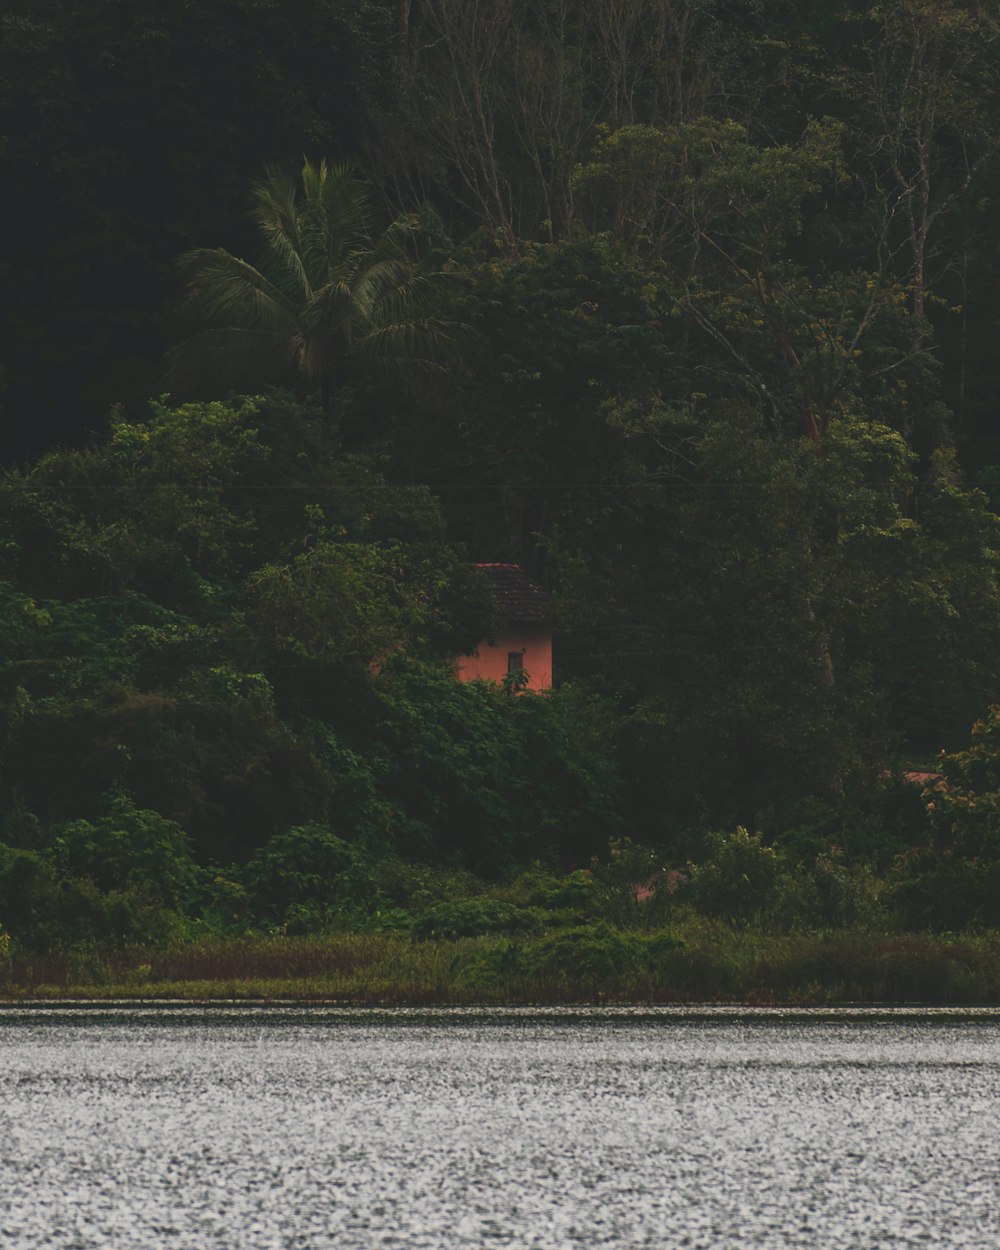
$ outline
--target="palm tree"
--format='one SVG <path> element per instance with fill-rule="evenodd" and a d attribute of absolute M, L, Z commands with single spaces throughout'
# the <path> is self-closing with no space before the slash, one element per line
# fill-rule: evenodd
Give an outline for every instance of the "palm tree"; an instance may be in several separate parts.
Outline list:
<path fill-rule="evenodd" d="M 450 342 L 449 324 L 430 315 L 444 274 L 421 274 L 406 252 L 421 228 L 415 215 L 398 218 L 375 240 L 370 230 L 370 188 L 346 166 L 304 162 L 300 184 L 272 167 L 253 189 L 253 216 L 263 237 L 263 250 L 256 265 L 221 249 L 197 248 L 183 255 L 180 264 L 188 284 L 188 306 L 203 328 L 170 352 L 169 380 L 183 388 L 208 382 L 233 386 L 279 378 L 291 368 L 310 386 L 318 388 L 324 410 L 329 412 L 338 375 L 351 363 L 373 364 L 407 373 L 441 371 L 443 355 Z"/>

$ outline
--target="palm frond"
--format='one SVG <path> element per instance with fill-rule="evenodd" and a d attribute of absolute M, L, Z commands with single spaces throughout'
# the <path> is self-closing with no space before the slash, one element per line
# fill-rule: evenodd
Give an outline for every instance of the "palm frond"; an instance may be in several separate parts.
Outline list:
<path fill-rule="evenodd" d="M 311 273 L 327 275 L 350 255 L 365 250 L 369 243 L 369 221 L 370 193 L 367 186 L 347 164 L 327 165 L 325 160 L 316 165 L 306 161 L 302 173 L 304 201 L 300 222 L 302 252 Z"/>
<path fill-rule="evenodd" d="M 451 363 L 458 355 L 455 342 L 446 323 L 419 322 L 401 326 L 384 327 L 365 336 L 357 345 L 356 357 L 363 363 L 377 364 L 380 375 L 392 378 L 394 386 L 404 395 L 415 397 L 427 394 L 428 390 L 446 386 L 451 373 Z"/>
<path fill-rule="evenodd" d="M 446 304 L 448 295 L 463 281 L 459 276 L 441 273 L 424 274 L 411 272 L 393 282 L 373 284 L 370 290 L 366 288 L 362 295 L 369 322 L 375 326 L 428 317 Z"/>
<path fill-rule="evenodd" d="M 221 249 L 194 249 L 180 260 L 188 284 L 188 305 L 205 328 L 170 353 L 168 376 L 180 385 L 189 377 L 211 375 L 234 386 L 272 371 L 295 370 L 320 387 L 326 404 L 342 363 L 374 364 L 411 377 L 441 376 L 446 370 L 445 361 L 454 356 L 462 328 L 438 317 L 441 296 L 454 279 L 419 272 L 416 242 L 422 235 L 422 225 L 415 215 L 396 219 L 376 241 L 369 228 L 370 190 L 350 166 L 304 161 L 300 184 L 271 167 L 253 189 L 253 214 L 263 237 L 263 250 L 256 266 Z"/>
<path fill-rule="evenodd" d="M 324 336 L 331 339 L 350 337 L 351 325 L 356 311 L 353 291 L 350 282 L 340 279 L 328 283 L 317 292 L 307 308 L 303 310 L 301 317 L 304 332 L 313 336 Z"/>
<path fill-rule="evenodd" d="M 254 184 L 253 193 L 254 206 L 253 215 L 264 237 L 266 257 L 260 266 L 272 281 L 284 287 L 291 285 L 301 297 L 308 299 L 312 293 L 313 281 L 304 261 L 297 187 L 294 181 L 275 168 L 268 167 L 265 178 Z"/>
<path fill-rule="evenodd" d="M 406 214 L 392 221 L 371 249 L 370 256 L 374 260 L 396 256 L 403 256 L 407 254 L 407 247 L 412 241 L 423 233 L 423 228 L 419 218 L 414 214 Z"/>
<path fill-rule="evenodd" d="M 353 301 L 359 316 L 365 322 L 375 324 L 379 322 L 379 308 L 393 292 L 400 292 L 396 304 L 401 311 L 414 305 L 409 296 L 417 294 L 412 285 L 414 275 L 410 265 L 397 259 L 385 259 L 365 266 L 356 274 L 352 287 Z"/>
<path fill-rule="evenodd" d="M 265 169 L 265 177 L 254 183 L 252 188 L 253 218 L 266 236 L 278 231 L 295 246 L 299 246 L 299 218 L 298 191 L 296 183 L 279 169 L 270 166 Z"/>
<path fill-rule="evenodd" d="M 434 319 L 424 319 L 379 327 L 370 331 L 354 343 L 354 354 L 359 359 L 377 360 L 381 363 L 396 362 L 414 370 L 439 373 L 446 371 L 449 359 L 454 355 L 460 327 L 446 321 Z"/>
<path fill-rule="evenodd" d="M 209 325 L 222 326 L 230 325 L 278 334 L 294 332 L 296 316 L 294 307 L 283 292 L 254 266 L 222 249 L 195 249 L 182 256 L 181 267 L 188 280 L 188 303 Z"/>

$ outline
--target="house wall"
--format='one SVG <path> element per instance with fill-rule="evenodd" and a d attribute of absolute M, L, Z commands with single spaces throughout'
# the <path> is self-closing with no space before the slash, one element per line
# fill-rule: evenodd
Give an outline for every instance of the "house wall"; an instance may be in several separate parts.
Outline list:
<path fill-rule="evenodd" d="M 519 651 L 523 657 L 522 663 L 529 676 L 527 689 L 534 691 L 549 689 L 552 685 L 552 638 L 549 632 L 528 627 L 506 629 L 491 642 L 484 640 L 473 655 L 461 657 L 458 662 L 457 675 L 462 682 L 480 679 L 501 682 L 508 672 L 508 654 Z"/>

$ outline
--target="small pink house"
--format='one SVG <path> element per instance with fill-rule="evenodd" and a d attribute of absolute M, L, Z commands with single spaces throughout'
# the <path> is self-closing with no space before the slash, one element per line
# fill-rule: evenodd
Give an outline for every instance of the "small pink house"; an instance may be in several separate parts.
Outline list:
<path fill-rule="evenodd" d="M 475 652 L 458 660 L 457 676 L 463 681 L 481 679 L 501 682 L 510 674 L 525 673 L 524 689 L 538 692 L 552 687 L 552 634 L 545 622 L 545 598 L 543 590 L 525 574 L 518 564 L 488 563 L 476 566 L 489 578 L 499 621 L 496 637 L 483 640 Z"/>

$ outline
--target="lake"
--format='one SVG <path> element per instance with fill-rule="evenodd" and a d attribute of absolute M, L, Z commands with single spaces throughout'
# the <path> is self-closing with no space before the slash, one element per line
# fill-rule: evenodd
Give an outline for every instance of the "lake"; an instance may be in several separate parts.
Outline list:
<path fill-rule="evenodd" d="M 6 1250 L 210 1250 L 316 1250 L 637 1247 L 900 1250 L 904 1247 L 989 1247 L 1000 1244 L 1000 1015 L 997 1011 L 664 1009 L 359 1010 L 338 1008 L 131 1005 L 0 1008 L 0 1245 Z"/>

